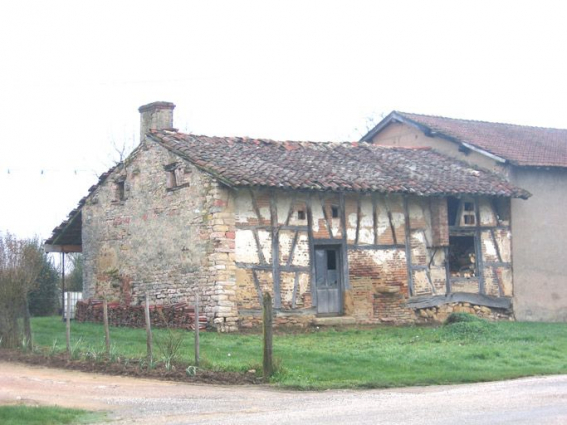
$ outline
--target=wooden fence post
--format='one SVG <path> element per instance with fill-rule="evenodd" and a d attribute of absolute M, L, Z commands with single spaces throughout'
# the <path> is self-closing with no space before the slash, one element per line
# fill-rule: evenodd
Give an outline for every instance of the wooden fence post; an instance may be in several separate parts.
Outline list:
<path fill-rule="evenodd" d="M 33 351 L 33 346 L 30 315 L 29 309 L 28 294 L 26 294 L 24 300 L 24 328 L 26 343 L 26 350 Z"/>
<path fill-rule="evenodd" d="M 103 320 L 105 335 L 105 339 L 106 353 L 108 360 L 110 357 L 110 336 L 109 331 L 108 310 L 108 306 L 106 296 L 103 300 Z"/>
<path fill-rule="evenodd" d="M 269 293 L 265 293 L 263 299 L 263 378 L 266 383 L 273 374 L 273 359 L 272 357 L 273 353 L 272 344 L 273 330 L 272 323 L 273 319 L 272 308 L 272 299 Z"/>
<path fill-rule="evenodd" d="M 71 354 L 71 344 L 70 340 L 71 334 L 71 327 L 70 323 L 71 317 L 71 293 L 67 291 L 66 302 L 66 340 L 67 352 L 70 358 Z"/>
<path fill-rule="evenodd" d="M 146 291 L 145 300 L 145 320 L 146 324 L 147 342 L 147 353 L 148 361 L 151 362 L 153 361 L 153 354 L 152 335 L 150 319 L 149 300 L 149 296 Z"/>
<path fill-rule="evenodd" d="M 196 292 L 195 297 L 194 314 L 195 314 L 194 318 L 195 334 L 195 343 L 194 341 L 195 349 L 195 366 L 199 366 L 200 358 L 200 332 L 199 325 L 200 327 L 199 314 L 199 296 Z"/>

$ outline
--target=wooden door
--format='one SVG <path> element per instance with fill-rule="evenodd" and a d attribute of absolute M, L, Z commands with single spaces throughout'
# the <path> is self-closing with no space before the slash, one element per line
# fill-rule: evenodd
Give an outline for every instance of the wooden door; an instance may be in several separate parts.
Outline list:
<path fill-rule="evenodd" d="M 324 315 L 339 315 L 342 311 L 342 300 L 340 270 L 341 272 L 339 250 L 335 247 L 324 247 L 320 246 L 315 248 L 315 264 L 317 300 L 317 313 Z"/>

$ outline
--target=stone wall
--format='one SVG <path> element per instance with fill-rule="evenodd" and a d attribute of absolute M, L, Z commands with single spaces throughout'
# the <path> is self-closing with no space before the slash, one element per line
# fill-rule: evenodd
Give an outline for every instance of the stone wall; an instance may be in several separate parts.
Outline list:
<path fill-rule="evenodd" d="M 198 291 L 206 317 L 222 330 L 236 330 L 237 312 L 235 304 L 234 251 L 234 225 L 233 206 L 229 191 L 208 175 L 151 141 L 146 141 L 89 196 L 83 209 L 84 292 L 86 298 L 103 296 L 128 304 L 140 304 L 148 292 L 151 304 L 162 304 L 194 301 L 194 294 Z"/>

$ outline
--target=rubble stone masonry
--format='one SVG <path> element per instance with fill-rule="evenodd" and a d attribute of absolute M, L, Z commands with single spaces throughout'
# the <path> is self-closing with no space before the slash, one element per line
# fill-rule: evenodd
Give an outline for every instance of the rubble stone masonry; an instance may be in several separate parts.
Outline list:
<path fill-rule="evenodd" d="M 132 305 L 141 304 L 148 292 L 151 304 L 164 304 L 180 302 L 194 303 L 195 294 L 199 292 L 202 308 L 208 319 L 223 331 L 236 330 L 238 316 L 235 305 L 234 226 L 233 204 L 229 192 L 214 179 L 153 142 L 146 141 L 93 192 L 89 196 L 83 210 L 84 285 L 86 298 L 104 297 Z M 171 172 L 175 172 L 175 182 L 171 180 Z"/>

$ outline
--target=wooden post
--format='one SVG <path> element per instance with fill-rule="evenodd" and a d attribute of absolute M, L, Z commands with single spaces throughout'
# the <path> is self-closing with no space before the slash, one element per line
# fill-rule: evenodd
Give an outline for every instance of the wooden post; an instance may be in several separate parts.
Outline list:
<path fill-rule="evenodd" d="M 26 294 L 24 298 L 24 329 L 26 341 L 27 344 L 25 348 L 30 351 L 33 349 L 32 334 L 31 327 L 30 314 L 29 309 L 28 294 Z"/>
<path fill-rule="evenodd" d="M 194 343 L 195 347 L 195 366 L 199 366 L 200 356 L 200 332 L 199 328 L 200 324 L 199 317 L 199 296 L 196 292 L 195 297 L 194 313 L 195 315 L 194 319 L 195 333 L 195 339 Z"/>
<path fill-rule="evenodd" d="M 71 293 L 67 291 L 66 302 L 66 340 L 67 352 L 70 358 L 71 354 L 71 344 L 70 340 L 71 334 L 71 326 L 70 322 L 71 318 Z"/>
<path fill-rule="evenodd" d="M 109 331 L 108 310 L 108 306 L 106 296 L 103 300 L 103 320 L 105 335 L 105 340 L 106 352 L 107 358 L 110 358 L 110 336 Z"/>
<path fill-rule="evenodd" d="M 62 294 L 61 292 L 62 297 L 61 299 L 62 303 L 61 308 L 62 320 L 66 319 L 65 318 L 65 265 L 65 253 L 63 250 L 61 253 L 61 262 L 62 260 L 61 270 Z"/>
<path fill-rule="evenodd" d="M 263 377 L 265 382 L 267 382 L 273 373 L 273 364 L 272 353 L 273 355 L 272 342 L 273 330 L 272 323 L 273 319 L 272 314 L 272 299 L 270 293 L 265 293 L 263 300 Z"/>
<path fill-rule="evenodd" d="M 146 291 L 145 302 L 145 320 L 146 324 L 147 342 L 147 353 L 148 361 L 152 362 L 153 358 L 153 354 L 152 335 L 150 319 L 149 300 L 149 296 Z"/>

